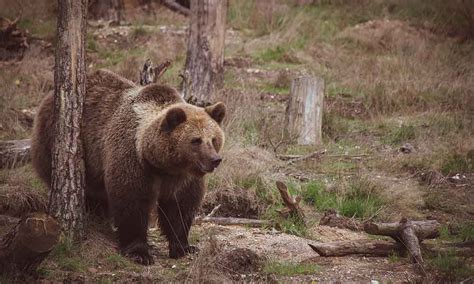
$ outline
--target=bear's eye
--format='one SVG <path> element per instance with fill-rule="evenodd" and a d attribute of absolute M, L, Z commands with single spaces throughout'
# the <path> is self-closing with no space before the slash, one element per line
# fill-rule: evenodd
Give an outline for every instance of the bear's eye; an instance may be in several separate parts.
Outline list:
<path fill-rule="evenodd" d="M 200 138 L 194 138 L 191 140 L 191 144 L 196 145 L 200 145 L 202 143 L 202 139 Z"/>

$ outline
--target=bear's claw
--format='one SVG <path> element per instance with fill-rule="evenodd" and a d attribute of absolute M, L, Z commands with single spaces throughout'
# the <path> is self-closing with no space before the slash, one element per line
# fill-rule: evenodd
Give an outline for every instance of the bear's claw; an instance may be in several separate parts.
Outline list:
<path fill-rule="evenodd" d="M 136 262 L 143 265 L 153 265 L 154 261 L 153 257 L 150 253 L 148 244 L 144 243 L 132 243 L 124 249 L 122 250 L 122 254 L 127 257 L 130 258 Z"/>
<path fill-rule="evenodd" d="M 170 247 L 169 254 L 170 258 L 174 258 L 174 259 L 182 257 L 188 254 L 191 254 L 198 253 L 200 249 L 195 246 L 188 245 L 184 247 L 184 248 L 178 245 L 171 245 L 170 243 Z"/>

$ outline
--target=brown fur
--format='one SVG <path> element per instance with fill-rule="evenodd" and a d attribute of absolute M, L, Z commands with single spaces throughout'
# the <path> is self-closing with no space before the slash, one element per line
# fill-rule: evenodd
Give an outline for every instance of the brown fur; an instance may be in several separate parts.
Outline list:
<path fill-rule="evenodd" d="M 190 227 L 200 204 L 205 190 L 204 174 L 215 169 L 221 160 L 218 153 L 224 142 L 224 135 L 219 125 L 225 114 L 225 107 L 221 102 L 205 109 L 186 104 L 174 89 L 154 84 L 142 88 L 108 71 L 100 70 L 88 77 L 82 128 L 82 136 L 85 154 L 86 176 L 86 198 L 89 206 L 100 206 L 109 210 L 118 229 L 118 237 L 122 252 L 145 264 L 154 262 L 148 251 L 147 236 L 148 218 L 150 210 L 158 203 L 159 222 L 162 232 L 168 239 L 170 257 L 177 258 L 195 250 L 187 241 Z M 33 164 L 40 177 L 49 185 L 51 173 L 51 150 L 53 141 L 53 96 L 48 96 L 42 102 L 34 126 L 32 149 L 32 158 Z"/>

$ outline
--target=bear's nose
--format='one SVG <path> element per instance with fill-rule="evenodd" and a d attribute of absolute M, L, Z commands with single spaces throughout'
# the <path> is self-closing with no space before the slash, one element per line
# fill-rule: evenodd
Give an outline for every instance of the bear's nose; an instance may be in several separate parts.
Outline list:
<path fill-rule="evenodd" d="M 222 158 L 218 157 L 216 158 L 214 158 L 211 163 L 212 163 L 213 168 L 217 168 L 221 162 L 222 160 Z"/>

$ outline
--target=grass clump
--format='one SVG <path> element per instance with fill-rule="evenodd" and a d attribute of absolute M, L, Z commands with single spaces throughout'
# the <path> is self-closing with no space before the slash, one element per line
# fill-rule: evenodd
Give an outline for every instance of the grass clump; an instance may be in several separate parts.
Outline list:
<path fill-rule="evenodd" d="M 106 262 L 115 269 L 123 269 L 134 265 L 132 263 L 126 258 L 116 253 L 112 253 L 106 257 Z"/>
<path fill-rule="evenodd" d="M 474 150 L 471 150 L 465 155 L 455 153 L 448 156 L 443 162 L 441 166 L 441 172 L 445 175 L 450 175 L 460 173 L 466 173 L 474 171 Z"/>
<path fill-rule="evenodd" d="M 365 218 L 372 217 L 377 214 L 383 206 L 384 202 L 381 196 L 381 191 L 378 186 L 366 179 L 356 179 L 349 182 L 349 184 L 339 190 L 329 190 L 322 184 L 318 182 L 310 182 L 304 185 L 302 189 L 303 193 L 303 197 L 306 202 L 315 206 L 318 210 L 323 211 L 331 208 L 335 209 L 341 214 L 348 217 Z"/>
<path fill-rule="evenodd" d="M 474 269 L 470 266 L 468 261 L 464 258 L 456 256 L 455 252 L 447 252 L 445 253 L 440 253 L 435 256 L 429 260 L 431 264 L 441 275 L 444 280 L 452 281 L 456 281 L 463 280 L 473 275 Z"/>
<path fill-rule="evenodd" d="M 387 142 L 392 145 L 396 145 L 412 140 L 416 138 L 416 131 L 414 126 L 412 125 L 408 125 L 404 124 L 397 128 L 393 130 L 392 130 L 390 134 L 388 135 Z"/>
<path fill-rule="evenodd" d="M 61 269 L 74 272 L 83 272 L 87 269 L 87 264 L 81 256 L 79 256 L 80 252 L 79 246 L 75 244 L 71 239 L 66 238 L 59 242 L 53 250 L 51 254 L 54 261 Z"/>
<path fill-rule="evenodd" d="M 313 274 L 322 270 L 318 265 L 309 263 L 302 263 L 284 262 L 270 261 L 265 264 L 263 271 L 267 273 L 272 274 L 283 276 L 291 276 L 300 275 Z"/>

